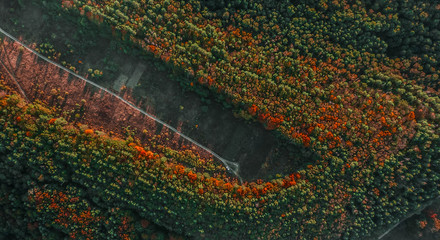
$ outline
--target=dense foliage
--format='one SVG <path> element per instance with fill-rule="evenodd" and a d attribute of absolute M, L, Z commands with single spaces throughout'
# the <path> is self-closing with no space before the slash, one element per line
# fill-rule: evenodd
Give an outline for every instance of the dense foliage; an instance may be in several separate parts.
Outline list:
<path fill-rule="evenodd" d="M 200 2 L 158 1 L 138 2 L 134 1 L 118 2 L 100 2 L 64 1 L 64 5 L 70 9 L 74 7 L 90 18 L 105 21 L 151 53 L 172 65 L 175 71 L 183 71 L 203 85 L 217 92 L 237 107 L 245 117 L 250 115 L 264 123 L 267 129 L 276 129 L 291 138 L 326 154 L 325 148 L 336 152 L 347 147 L 353 149 L 352 157 L 360 158 L 363 153 L 380 150 L 374 146 L 364 150 L 351 146 L 354 141 L 371 137 L 374 143 L 381 146 L 388 141 L 387 136 L 394 135 L 401 139 L 407 131 L 404 124 L 405 118 L 413 115 L 418 118 L 435 119 L 439 106 L 439 99 L 421 85 L 414 85 L 419 79 L 437 78 L 436 74 L 425 75 L 435 69 L 435 64 L 425 72 L 416 57 L 410 59 L 391 58 L 384 54 L 387 44 L 376 34 L 366 40 L 364 28 L 379 25 L 374 21 L 380 18 L 380 13 L 368 18 L 367 6 L 336 3 L 322 3 L 318 9 L 302 4 L 287 5 L 268 3 L 263 6 L 257 3 L 244 4 L 245 8 L 228 11 L 221 15 L 204 9 Z M 362 26 L 353 29 L 362 33 L 358 44 L 347 29 L 347 37 L 337 37 L 353 22 Z M 259 27 L 252 30 L 248 25 Z M 273 7 L 273 12 L 264 12 Z M 187 85 L 195 85 L 188 81 Z"/>
<path fill-rule="evenodd" d="M 258 181 L 242 185 L 221 175 L 212 177 L 205 175 L 200 167 L 190 168 L 175 162 L 177 158 L 158 151 L 150 160 L 139 146 L 131 146 L 75 130 L 71 141 L 64 127 L 51 125 L 37 115 L 18 116 L 33 108 L 17 109 L 17 104 L 5 99 L 2 145 L 18 164 L 32 164 L 32 159 L 46 152 L 60 158 L 58 170 L 51 173 L 56 182 L 70 179 L 86 187 L 97 188 L 107 202 L 111 194 L 123 208 L 139 211 L 141 216 L 180 233 L 211 238 L 246 239 L 289 238 L 309 239 L 334 238 L 357 239 L 371 234 L 398 221 L 401 217 L 439 194 L 438 181 L 440 177 L 438 123 L 440 116 L 440 100 L 438 96 L 440 7 L 427 1 L 318 1 L 222 1 L 170 0 L 82 1 L 62 0 L 67 14 L 82 14 L 114 31 L 164 62 L 175 74 L 187 76 L 181 79 L 183 85 L 200 91 L 208 89 L 221 101 L 229 102 L 244 118 L 258 120 L 269 130 L 275 130 L 285 137 L 302 144 L 320 155 L 320 160 L 297 173 L 268 182 Z M 23 142 L 44 138 L 48 141 L 66 144 L 45 144 L 34 153 L 24 148 L 27 144 L 9 144 L 15 141 Z M 103 182 L 113 182 L 115 176 L 136 176 L 128 188 L 117 188 Z M 17 116 L 32 121 L 38 129 L 26 136 L 23 122 L 17 122 Z M 69 164 L 67 169 L 81 169 L 81 174 L 67 171 L 64 164 Z M 120 146 L 108 153 L 105 146 Z M 96 144 L 79 145 L 82 140 Z M 89 159 L 90 163 L 81 163 L 79 159 Z M 46 130 L 56 134 L 41 135 Z M 21 157 L 13 151 L 24 152 Z M 76 154 L 66 156 L 62 151 Z M 103 169 L 112 174 L 101 173 Z"/>
<path fill-rule="evenodd" d="M 70 239 L 166 239 L 175 240 L 183 238 L 141 217 L 134 209 L 122 208 L 120 204 L 115 204 L 110 201 L 105 202 L 101 195 L 96 192 L 98 182 L 90 185 L 92 175 L 101 178 L 100 183 L 105 182 L 105 169 L 86 159 L 95 159 L 101 163 L 103 159 L 96 159 L 95 154 L 101 154 L 96 145 L 85 147 L 91 135 L 95 135 L 94 130 L 69 126 L 62 136 L 58 136 L 59 130 L 68 123 L 62 118 L 53 118 L 53 110 L 37 103 L 27 106 L 17 95 L 7 95 L 11 90 L 0 83 L 1 132 L 0 137 L 0 238 L 11 239 L 62 239 L 66 237 Z M 109 172 L 110 177 L 114 174 L 112 188 L 123 188 L 125 184 L 132 184 L 132 181 L 114 173 Z M 143 150 L 133 152 L 130 146 L 129 152 L 123 152 L 128 156 L 140 154 L 151 157 L 151 152 Z M 121 151 L 125 141 L 108 139 L 107 142 L 116 143 L 113 147 Z M 71 151 L 69 144 L 73 144 L 80 148 L 77 153 Z M 94 166 L 94 170 L 82 171 L 86 168 Z M 82 132 L 82 137 L 73 135 Z M 81 145 L 75 142 L 81 139 Z M 116 159 L 109 155 L 109 159 Z"/>
<path fill-rule="evenodd" d="M 53 109 L 46 108 L 43 103 L 27 104 L 16 95 L 7 95 L 3 93 L 1 101 L 1 119 L 0 150 L 2 154 L 1 175 L 5 181 L 2 186 L 5 190 L 4 202 L 11 221 L 7 223 L 16 230 L 25 223 L 36 224 L 54 225 L 54 228 L 72 236 L 79 234 L 86 236 L 96 236 L 99 240 L 106 233 L 102 227 L 113 229 L 111 237 L 118 237 L 116 229 L 121 227 L 112 223 L 109 227 L 101 211 L 107 214 L 113 213 L 115 208 L 138 213 L 144 219 L 150 219 L 157 224 L 171 228 L 175 231 L 194 236 L 216 236 L 220 228 L 233 238 L 241 239 L 248 234 L 263 234 L 249 227 L 248 222 L 255 218 L 262 218 L 256 223 L 264 229 L 270 227 L 265 223 L 271 221 L 272 215 L 262 209 L 273 208 L 271 212 L 281 216 L 284 211 L 276 200 L 281 195 L 296 191 L 306 182 L 300 180 L 300 174 L 293 174 L 285 179 L 277 179 L 267 183 L 262 182 L 239 184 L 237 180 L 232 180 L 227 177 L 225 168 L 214 163 L 212 159 L 202 159 L 189 150 L 175 151 L 163 146 L 138 146 L 137 141 L 112 138 L 81 125 L 80 127 L 70 124 Z M 24 209 L 30 212 L 33 218 L 27 219 L 20 215 L 14 216 L 13 212 L 22 213 Z M 77 199 L 71 202 L 73 209 L 66 209 L 64 203 L 72 198 Z M 90 206 L 100 206 L 97 211 L 90 212 Z M 84 219 L 76 219 L 75 214 L 88 216 Z M 129 236 L 138 234 L 138 230 L 126 233 Z M 87 223 L 93 223 L 87 227 L 91 232 L 85 230 Z M 27 236 L 25 232 L 17 236 Z M 123 214 L 120 219 L 127 219 Z M 154 139 L 149 140 L 154 145 Z M 63 215 L 67 211 L 69 216 Z"/>

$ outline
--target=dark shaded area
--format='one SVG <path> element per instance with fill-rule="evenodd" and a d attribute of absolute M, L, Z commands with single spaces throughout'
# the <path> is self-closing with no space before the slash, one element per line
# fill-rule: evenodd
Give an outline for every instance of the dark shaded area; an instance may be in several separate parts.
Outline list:
<path fill-rule="evenodd" d="M 431 203 L 424 209 L 405 220 L 383 237 L 381 240 L 413 240 L 411 239 L 428 240 L 439 239 L 440 235 L 439 229 L 436 229 L 436 227 L 432 217 L 431 218 L 432 214 L 438 213 L 440 209 L 440 200 L 438 199 Z M 426 222 L 426 226 L 421 225 L 421 222 Z"/>

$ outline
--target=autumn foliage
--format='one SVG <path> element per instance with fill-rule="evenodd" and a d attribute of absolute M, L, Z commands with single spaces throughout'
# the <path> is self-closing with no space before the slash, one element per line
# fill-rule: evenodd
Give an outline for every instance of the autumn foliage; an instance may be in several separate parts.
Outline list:
<path fill-rule="evenodd" d="M 438 31 L 439 5 L 429 1 L 222 1 L 172 0 L 128 1 L 61 1 L 66 14 L 77 14 L 112 30 L 114 36 L 141 48 L 144 54 L 153 58 L 177 76 L 182 85 L 201 94 L 208 91 L 220 101 L 248 119 L 260 122 L 262 126 L 295 143 L 300 144 L 318 156 L 316 162 L 301 166 L 290 174 L 267 180 L 242 183 L 227 176 L 226 170 L 209 159 L 204 159 L 193 152 L 176 150 L 159 144 L 143 145 L 137 142 L 112 141 L 93 133 L 91 129 L 76 132 L 58 144 L 42 144 L 62 140 L 56 135 L 68 135 L 62 128 L 52 127 L 59 122 L 49 116 L 31 126 L 32 118 L 8 96 L 1 102 L 2 116 L 9 124 L 2 124 L 2 144 L 0 150 L 5 154 L 12 154 L 24 166 L 32 166 L 33 171 L 39 171 L 61 183 L 71 180 L 85 188 L 100 189 L 102 199 L 138 211 L 143 217 L 180 233 L 199 238 L 226 239 L 358 239 L 377 234 L 400 220 L 422 203 L 438 197 L 440 173 L 438 158 L 440 151 L 439 120 L 440 109 L 439 88 L 440 36 Z M 123 224 L 118 230 L 125 239 L 130 230 L 129 219 L 121 216 Z M 429 221 L 435 230 L 440 221 L 435 215 Z M 35 150 L 28 146 L 22 139 L 35 142 Z M 17 164 L 11 157 L 6 159 L 10 165 Z M 38 151 L 50 158 L 34 156 Z M 423 220 L 419 225 L 426 227 L 429 220 Z M 66 166 L 72 168 L 71 172 L 63 171 Z M 48 135 L 44 131 L 60 131 Z"/>

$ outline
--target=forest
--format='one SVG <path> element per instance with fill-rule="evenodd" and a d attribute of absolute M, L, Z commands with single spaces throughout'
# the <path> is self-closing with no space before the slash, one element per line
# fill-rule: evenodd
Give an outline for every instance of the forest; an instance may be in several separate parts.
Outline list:
<path fill-rule="evenodd" d="M 19 239 L 351 239 L 376 239 L 392 227 L 436 201 L 440 194 L 440 97 L 440 5 L 434 1 L 346 0 L 341 1 L 261 0 L 206 1 L 201 0 L 45 0 L 40 6 L 45 12 L 45 19 L 63 18 L 77 25 L 81 39 L 69 46 L 40 42 L 29 49 L 1 34 L 0 53 L 0 219 L 7 219 L 0 227 L 0 236 L 13 236 Z M 169 73 L 175 84 L 210 104 L 219 104 L 238 119 L 271 133 L 286 146 L 286 154 L 274 159 L 281 167 L 268 170 L 271 174 L 243 179 L 227 165 L 169 132 L 156 130 L 156 126 L 142 115 L 107 93 L 96 94 L 71 73 L 83 75 L 100 84 L 115 76 L 117 67 L 89 68 L 77 60 L 90 48 L 102 43 L 100 36 L 111 38 L 115 47 L 126 54 L 148 59 L 160 70 Z M 422 231 L 429 224 L 434 226 L 429 234 L 416 233 L 418 238 L 438 237 L 440 222 L 435 212 L 439 207 L 432 206 L 408 226 Z M 52 68 L 37 53 L 65 67 L 70 73 L 35 75 Z M 92 106 L 113 102 L 112 111 L 125 113 L 124 117 L 113 119 Z M 12 15 L 26 8 L 22 0 L 5 3 Z M 19 23 L 7 29 L 19 28 Z"/>

